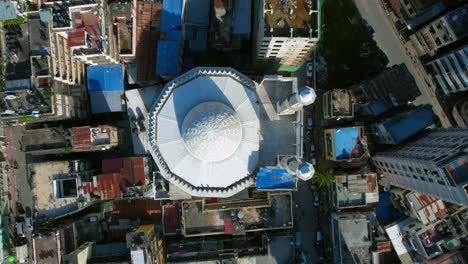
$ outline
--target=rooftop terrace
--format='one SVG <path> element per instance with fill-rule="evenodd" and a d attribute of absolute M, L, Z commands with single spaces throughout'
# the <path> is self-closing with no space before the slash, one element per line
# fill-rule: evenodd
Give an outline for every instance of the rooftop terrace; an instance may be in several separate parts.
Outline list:
<path fill-rule="evenodd" d="M 291 197 L 290 193 L 269 194 L 269 199 L 270 205 L 265 205 L 257 207 L 253 207 L 247 203 L 236 209 L 228 210 L 224 209 L 207 211 L 203 209 L 203 201 L 187 201 L 182 203 L 183 233 L 186 236 L 198 236 L 222 234 L 235 235 L 245 234 L 245 232 L 251 232 L 269 229 L 274 229 L 293 228 L 293 222 L 291 204 Z"/>
<path fill-rule="evenodd" d="M 285 37 L 295 35 L 305 37 L 311 37 L 315 32 L 317 24 L 317 15 L 317 0 L 264 0 L 264 13 L 266 34 L 271 34 L 275 36 L 283 36 Z"/>

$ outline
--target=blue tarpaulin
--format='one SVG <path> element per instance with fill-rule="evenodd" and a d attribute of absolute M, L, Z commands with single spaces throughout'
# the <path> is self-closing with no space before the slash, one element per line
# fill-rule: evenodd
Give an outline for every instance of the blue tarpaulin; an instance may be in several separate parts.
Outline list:
<path fill-rule="evenodd" d="M 180 47 L 182 38 L 182 0 L 172 0 L 168 1 L 164 1 L 163 4 L 161 20 L 161 33 L 164 37 L 158 42 L 156 66 L 156 75 L 176 76 L 178 73 Z"/>
<path fill-rule="evenodd" d="M 361 136 L 361 128 L 357 127 L 349 127 L 347 128 L 334 129 L 334 140 L 335 148 L 336 160 L 347 160 L 353 157 L 353 153 L 358 152 L 358 148 L 360 147 L 359 143 Z"/>
<path fill-rule="evenodd" d="M 260 168 L 260 169 L 256 176 L 256 188 L 263 190 L 286 189 L 295 189 L 295 181 L 294 176 L 288 174 L 286 169 L 278 168 Z"/>
<path fill-rule="evenodd" d="M 123 111 L 121 97 L 124 93 L 123 72 L 122 64 L 114 64 L 112 65 L 90 66 L 87 67 L 87 77 L 88 91 L 91 101 L 91 109 L 92 113 L 120 112 Z"/>

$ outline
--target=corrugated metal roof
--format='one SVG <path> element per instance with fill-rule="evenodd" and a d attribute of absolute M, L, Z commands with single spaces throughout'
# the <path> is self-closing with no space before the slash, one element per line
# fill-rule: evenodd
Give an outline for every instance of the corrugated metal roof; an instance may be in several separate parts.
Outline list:
<path fill-rule="evenodd" d="M 167 234 L 175 234 L 180 227 L 181 213 L 179 204 L 175 204 L 171 205 L 166 205 L 163 207 L 164 215 L 164 233 Z"/>
<path fill-rule="evenodd" d="M 230 235 L 232 234 L 232 222 L 231 218 L 224 218 L 224 233 Z"/>
<path fill-rule="evenodd" d="M 334 129 L 334 140 L 336 160 L 346 160 L 359 157 L 362 155 L 362 144 L 360 141 L 364 140 L 363 135 L 363 127 L 348 127 L 346 128 L 340 128 Z"/>
<path fill-rule="evenodd" d="M 88 126 L 86 127 L 73 127 L 72 129 L 72 133 L 73 147 L 78 150 L 89 149 L 92 147 L 91 142 L 91 136 L 90 127 Z"/>
<path fill-rule="evenodd" d="M 413 192 L 411 192 L 406 196 L 413 209 L 416 211 L 420 219 L 423 224 L 427 224 L 443 218 L 447 215 L 447 209 L 444 202 L 427 195 Z"/>
<path fill-rule="evenodd" d="M 294 189 L 295 185 L 295 181 L 293 176 L 288 174 L 287 169 L 277 168 L 260 168 L 260 169 L 256 176 L 256 189 L 266 189 L 270 190 L 279 189 Z"/>
<path fill-rule="evenodd" d="M 142 186 L 146 184 L 146 178 L 144 164 L 144 157 L 132 157 L 130 158 L 122 158 L 103 160 L 102 163 L 102 170 L 103 174 L 94 176 L 94 184 L 86 183 L 83 189 L 84 193 L 88 193 L 100 196 L 101 199 L 111 199 L 122 198 L 125 188 L 133 186 Z"/>

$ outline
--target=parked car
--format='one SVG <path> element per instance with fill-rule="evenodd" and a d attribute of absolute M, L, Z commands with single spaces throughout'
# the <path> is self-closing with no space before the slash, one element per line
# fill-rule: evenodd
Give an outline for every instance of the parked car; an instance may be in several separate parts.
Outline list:
<path fill-rule="evenodd" d="M 33 231 L 33 225 L 32 218 L 30 217 L 26 217 L 25 220 L 26 230 L 29 231 Z"/>
<path fill-rule="evenodd" d="M 314 63 L 311 62 L 307 63 L 307 77 L 313 77 L 313 64 Z"/>
<path fill-rule="evenodd" d="M 322 239 L 322 236 L 321 231 L 319 228 L 316 232 L 316 241 L 315 243 L 316 247 L 319 247 L 321 243 Z"/>
<path fill-rule="evenodd" d="M 316 209 L 319 205 L 320 199 L 318 195 L 315 195 L 314 200 L 314 206 Z"/>
<path fill-rule="evenodd" d="M 312 129 L 313 124 L 313 120 L 312 117 L 308 117 L 310 118 L 307 118 L 307 129 Z"/>
<path fill-rule="evenodd" d="M 25 229 L 25 223 L 23 222 L 17 222 L 16 225 L 16 232 L 19 237 L 25 237 L 24 231 Z"/>

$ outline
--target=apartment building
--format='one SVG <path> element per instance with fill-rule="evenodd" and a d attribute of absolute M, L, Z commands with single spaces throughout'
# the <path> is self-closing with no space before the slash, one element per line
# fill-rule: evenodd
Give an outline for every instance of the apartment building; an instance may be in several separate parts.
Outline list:
<path fill-rule="evenodd" d="M 447 54 L 433 60 L 427 63 L 426 67 L 433 78 L 435 82 L 445 95 L 446 94 L 454 93 L 468 90 L 468 44 L 458 49 L 454 50 Z"/>
<path fill-rule="evenodd" d="M 295 1 L 263 0 L 256 2 L 254 8 L 258 14 L 256 24 L 256 50 L 258 59 L 278 59 L 282 67 L 280 70 L 289 71 L 294 71 L 299 67 L 311 50 L 315 43 L 319 40 L 320 30 L 320 8 L 322 1 L 317 0 L 301 1 Z"/>
<path fill-rule="evenodd" d="M 463 38 L 468 36 L 468 29 L 466 26 L 468 23 L 468 5 L 465 5 L 446 14 L 429 23 L 411 36 L 412 39 L 419 49 L 419 56 L 434 56 L 439 49 Z"/>
<path fill-rule="evenodd" d="M 377 172 L 384 176 L 389 184 L 405 189 L 428 195 L 448 202 L 460 205 L 468 205 L 468 199 L 467 193 L 468 187 L 468 128 L 452 128 L 448 129 L 434 129 L 426 135 L 414 141 L 405 144 L 390 150 L 378 153 L 373 159 Z"/>

